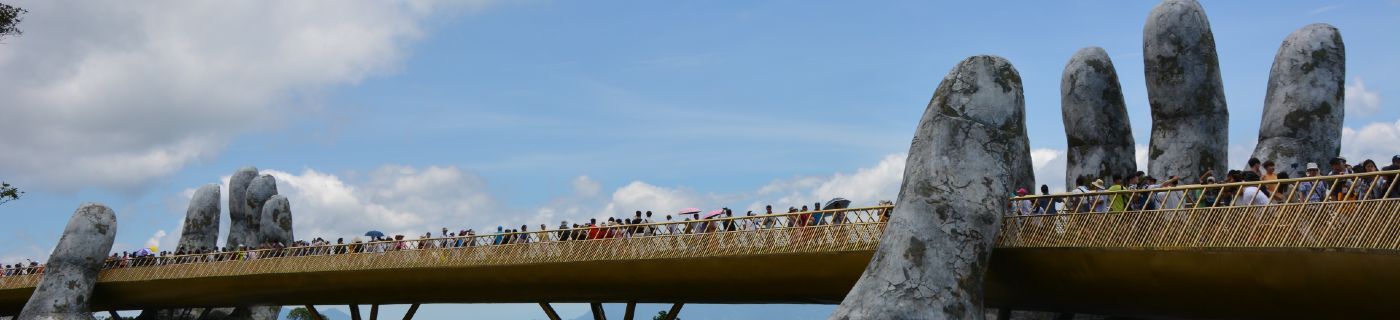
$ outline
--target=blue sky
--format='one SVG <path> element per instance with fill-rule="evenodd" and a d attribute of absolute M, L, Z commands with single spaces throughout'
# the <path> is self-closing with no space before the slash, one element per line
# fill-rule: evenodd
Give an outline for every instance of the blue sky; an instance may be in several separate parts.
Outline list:
<path fill-rule="evenodd" d="M 1052 185 L 1063 176 L 1065 142 L 1058 103 L 1060 74 L 1071 53 L 1085 46 L 1105 47 L 1118 69 L 1136 140 L 1144 149 L 1150 129 L 1141 58 L 1142 26 L 1155 1 L 881 2 L 741 1 L 654 2 L 634 1 L 476 1 L 460 2 L 282 2 L 97 4 L 75 1 L 17 1 L 28 10 L 23 35 L 0 42 L 0 96 L 12 97 L 0 109 L 0 178 L 29 192 L 20 200 L 0 206 L 0 264 L 47 256 L 72 211 L 86 201 L 103 202 L 119 212 L 118 250 L 175 243 L 190 189 L 220 181 L 239 167 L 251 164 L 279 177 L 279 189 L 291 198 L 298 236 L 350 236 L 370 228 L 407 233 L 446 227 L 487 229 L 500 224 L 544 223 L 619 215 L 634 210 L 801 205 L 840 195 L 865 203 L 893 198 L 913 129 L 936 85 L 954 64 L 972 54 L 996 54 L 1010 59 L 1024 79 L 1031 147 L 1035 149 L 1038 181 Z M 1237 168 L 1254 148 L 1269 67 L 1283 37 L 1306 24 L 1325 21 L 1340 28 L 1347 47 L 1347 108 L 1344 156 L 1381 159 L 1400 152 L 1400 111 L 1391 97 L 1399 96 L 1400 1 L 1204 1 L 1215 34 L 1230 113 L 1231 164 Z M 538 317 L 532 306 L 453 306 L 487 314 Z"/>

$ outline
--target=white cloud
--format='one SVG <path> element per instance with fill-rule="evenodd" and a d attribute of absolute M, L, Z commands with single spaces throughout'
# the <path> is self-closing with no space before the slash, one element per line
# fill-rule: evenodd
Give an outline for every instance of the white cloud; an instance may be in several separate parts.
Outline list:
<path fill-rule="evenodd" d="M 17 4 L 27 9 L 23 36 L 8 38 L 0 48 L 0 94 L 6 101 L 4 116 L 0 118 L 0 135 L 15 138 L 0 140 L 0 173 L 27 185 L 56 190 L 72 190 L 90 186 L 129 190 L 176 172 L 187 164 L 215 156 L 233 136 L 244 132 L 279 126 L 278 122 L 310 107 L 297 105 L 298 97 L 312 97 L 322 88 L 356 83 L 367 77 L 392 70 L 403 55 L 407 43 L 424 35 L 423 22 L 437 5 L 429 1 L 333 1 L 125 2 L 36 1 Z M 468 7 L 477 8 L 485 1 L 475 1 Z"/>
<path fill-rule="evenodd" d="M 163 239 L 168 235 L 164 230 L 158 230 L 147 240 L 145 244 L 145 248 L 156 247 L 160 248 L 160 250 L 164 250 L 167 248 L 172 248 L 174 247 L 161 246 Z"/>
<path fill-rule="evenodd" d="M 702 200 L 700 196 L 691 191 L 685 189 L 660 187 L 640 181 L 634 181 L 612 192 L 611 201 L 596 214 L 602 217 L 611 217 L 632 216 L 627 213 L 639 210 L 665 214 L 678 212 L 682 209 L 692 207 L 700 207 L 704 210 L 716 205 Z"/>
<path fill-rule="evenodd" d="M 1149 155 L 1148 153 L 1149 149 L 1148 145 L 1137 144 L 1135 147 L 1135 160 L 1137 167 L 1141 171 L 1146 172 L 1149 164 Z"/>
<path fill-rule="evenodd" d="M 882 200 L 895 200 L 898 194 L 907 159 L 906 154 L 892 154 L 884 157 L 873 166 L 858 169 L 853 173 L 836 173 L 829 176 L 812 176 L 773 181 L 751 194 L 733 197 L 748 203 L 746 210 L 759 210 L 769 204 L 774 205 L 776 211 L 784 210 L 788 206 L 800 206 L 837 197 L 841 197 L 851 200 L 853 206 L 873 205 Z"/>
<path fill-rule="evenodd" d="M 1374 114 L 1380 110 L 1381 106 L 1381 99 L 1378 92 L 1367 89 L 1362 78 L 1356 76 L 1352 82 L 1345 86 L 1344 95 L 1345 112 L 1349 115 L 1360 115 L 1364 116 Z"/>
<path fill-rule="evenodd" d="M 873 205 L 880 200 L 894 200 L 897 195 L 905 166 L 905 154 L 887 155 L 874 165 L 848 172 L 776 180 L 752 190 L 730 194 L 701 193 L 682 186 L 660 186 L 642 181 L 633 181 L 608 193 L 603 193 L 601 184 L 584 175 L 571 180 L 572 193 L 554 198 L 546 204 L 533 209 L 510 208 L 489 192 L 489 185 L 475 174 L 453 167 L 382 166 L 359 179 L 350 180 L 308 168 L 296 174 L 278 170 L 262 170 L 277 178 L 279 193 L 290 198 L 295 233 L 300 239 L 351 237 L 373 229 L 392 234 L 416 235 L 431 231 L 436 235 L 443 226 L 455 231 L 466 227 L 488 232 L 498 225 L 512 227 L 527 223 L 532 230 L 544 223 L 553 229 L 561 219 L 579 223 L 590 218 L 629 217 L 637 210 L 654 212 L 657 221 L 684 208 L 694 207 L 709 210 L 727 206 L 741 214 L 746 210 L 760 211 L 763 205 L 772 204 L 780 211 L 789 206 L 802 206 L 836 197 L 848 198 L 857 206 Z M 159 234 L 151 239 L 163 248 L 172 247 L 179 237 Z M 220 203 L 227 203 L 227 185 L 229 177 L 221 177 L 224 197 Z M 179 196 L 187 202 L 193 192 L 193 188 L 180 192 Z M 225 213 L 221 233 L 226 239 L 228 222 Z"/>
<path fill-rule="evenodd" d="M 277 178 L 279 193 L 289 197 L 295 228 L 298 238 L 307 239 L 314 237 L 349 237 L 377 229 L 386 233 L 411 235 L 447 227 L 454 232 L 468 225 L 478 227 L 500 221 L 507 217 L 491 216 L 498 207 L 496 200 L 486 192 L 486 185 L 478 176 L 453 167 L 432 166 L 425 168 L 387 165 L 370 172 L 364 181 L 347 182 L 337 176 L 308 169 L 296 174 L 274 170 L 262 171 Z"/>
<path fill-rule="evenodd" d="M 1400 120 L 1393 122 L 1376 122 L 1367 125 L 1358 130 L 1348 127 L 1342 129 L 1341 154 L 1349 159 L 1353 163 L 1360 163 L 1364 159 L 1371 159 L 1376 160 L 1378 164 L 1388 163 L 1390 158 L 1400 153 L 1400 143 L 1395 143 L 1400 140 Z"/>
<path fill-rule="evenodd" d="M 1043 148 L 1041 149 L 1033 149 L 1031 153 L 1033 168 L 1035 175 L 1035 179 L 1038 184 L 1047 185 L 1052 193 L 1062 192 L 1065 190 L 1064 183 L 1065 175 L 1067 168 L 1067 161 L 1066 152 L 1062 150 Z M 1039 193 L 1039 189 L 1034 192 Z"/>
<path fill-rule="evenodd" d="M 573 188 L 576 193 L 582 196 L 589 197 L 597 195 L 601 190 L 601 185 L 596 181 L 587 176 L 578 176 L 573 181 Z"/>

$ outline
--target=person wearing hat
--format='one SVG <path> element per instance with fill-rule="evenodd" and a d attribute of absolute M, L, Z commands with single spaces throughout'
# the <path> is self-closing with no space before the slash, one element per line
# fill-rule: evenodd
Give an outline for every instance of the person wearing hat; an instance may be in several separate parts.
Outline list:
<path fill-rule="evenodd" d="M 1296 188 L 1297 200 L 1306 203 L 1314 203 L 1322 201 L 1327 191 L 1327 186 L 1325 181 L 1317 179 L 1303 181 L 1296 183 Z M 1317 163 L 1308 163 L 1305 168 L 1305 178 L 1316 178 L 1320 177 L 1320 169 Z"/>
<path fill-rule="evenodd" d="M 1091 203 L 1093 203 L 1093 211 L 1101 213 L 1104 212 L 1108 212 L 1109 208 L 1108 200 L 1108 196 L 1103 194 L 1092 197 Z M 1091 184 L 1094 188 L 1094 191 L 1100 193 L 1105 191 L 1103 179 L 1097 179 Z"/>
<path fill-rule="evenodd" d="M 1018 188 L 1015 193 L 1018 199 L 1014 200 L 1014 205 L 1013 207 L 1015 211 L 1014 214 L 1019 215 L 1031 215 L 1034 209 L 1033 205 L 1031 201 L 1027 199 L 1020 199 L 1026 196 L 1028 192 L 1025 188 Z"/>

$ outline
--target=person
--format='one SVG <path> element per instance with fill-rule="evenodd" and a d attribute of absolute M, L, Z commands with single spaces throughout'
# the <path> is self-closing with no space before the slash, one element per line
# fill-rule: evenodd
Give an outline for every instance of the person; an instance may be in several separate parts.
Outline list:
<path fill-rule="evenodd" d="M 1109 201 L 1109 207 L 1111 211 L 1116 212 L 1126 211 L 1128 207 L 1128 202 L 1129 194 L 1113 194 Z M 1106 190 L 1112 192 L 1122 191 L 1126 190 L 1123 184 L 1125 182 L 1123 176 L 1119 175 L 1115 175 L 1113 185 Z M 1129 178 L 1134 180 L 1127 180 L 1130 184 L 1135 183 L 1136 175 L 1130 175 Z"/>
<path fill-rule="evenodd" d="M 1024 188 L 1020 188 L 1016 190 L 1016 195 L 1019 199 L 1015 200 L 1013 207 L 1013 215 L 1031 215 L 1034 210 L 1034 206 L 1029 199 L 1024 199 L 1023 197 L 1027 196 L 1028 191 Z"/>
<path fill-rule="evenodd" d="M 1324 180 L 1305 180 L 1297 183 L 1295 193 L 1298 201 L 1306 203 L 1312 203 L 1321 202 L 1327 196 L 1328 186 Z M 1315 178 L 1319 177 L 1320 169 L 1317 163 L 1308 163 L 1305 168 L 1305 178 Z"/>
<path fill-rule="evenodd" d="M 1109 203 L 1107 195 L 1100 194 L 1107 190 L 1104 187 L 1104 181 L 1101 179 L 1095 179 L 1091 184 L 1094 193 L 1100 193 L 1099 195 L 1091 196 L 1090 201 L 1093 207 L 1093 212 L 1103 213 L 1109 211 Z"/>
<path fill-rule="evenodd" d="M 1248 172 L 1252 172 L 1258 175 L 1262 176 L 1263 172 L 1260 170 L 1261 164 L 1260 159 L 1252 157 L 1247 161 L 1247 168 L 1243 171 Z"/>
<path fill-rule="evenodd" d="M 1181 190 L 1159 191 L 1157 198 L 1159 202 L 1157 208 L 1166 210 L 1179 209 L 1183 207 L 1183 200 L 1185 196 L 1185 192 Z M 1179 180 L 1179 176 L 1171 176 L 1161 184 L 1161 188 L 1168 188 L 1177 187 Z"/>
<path fill-rule="evenodd" d="M 1269 196 L 1257 185 L 1246 185 L 1242 190 L 1238 198 L 1234 199 L 1233 206 L 1242 206 L 1265 205 L 1269 204 Z M 1241 173 L 1243 182 L 1256 182 L 1260 181 L 1259 175 L 1252 171 L 1245 171 Z"/>
<path fill-rule="evenodd" d="M 763 220 L 763 228 L 770 229 L 774 226 L 776 219 L 773 212 L 772 205 L 765 205 L 765 214 L 764 212 L 765 217 Z"/>
<path fill-rule="evenodd" d="M 1385 197 L 1390 181 L 1384 176 L 1370 176 L 1357 179 L 1360 184 L 1355 192 L 1361 194 L 1361 199 L 1377 199 Z M 1357 173 L 1372 173 L 1381 171 L 1372 159 L 1367 159 L 1360 165 L 1361 169 Z"/>

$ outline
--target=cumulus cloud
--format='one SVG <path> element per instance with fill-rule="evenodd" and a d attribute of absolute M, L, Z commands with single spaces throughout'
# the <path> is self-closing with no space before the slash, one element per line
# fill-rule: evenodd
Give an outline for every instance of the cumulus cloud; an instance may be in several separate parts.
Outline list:
<path fill-rule="evenodd" d="M 1047 185 L 1052 193 L 1056 193 L 1065 191 L 1064 183 L 1065 175 L 1067 168 L 1067 160 L 1066 151 L 1055 149 L 1041 148 L 1043 149 L 1033 149 L 1031 153 L 1033 168 L 1035 175 L 1035 179 L 1038 184 Z"/>
<path fill-rule="evenodd" d="M 663 186 L 641 181 L 633 181 L 605 193 L 601 184 L 587 176 L 578 176 L 570 181 L 571 193 L 558 196 L 535 208 L 509 207 L 490 192 L 490 186 L 476 174 L 453 166 L 421 167 L 386 165 L 352 179 L 312 169 L 304 169 L 297 173 L 278 170 L 261 170 L 277 178 L 279 193 L 289 198 L 296 236 L 303 239 L 318 237 L 352 237 L 373 229 L 392 234 L 414 235 L 446 227 L 454 231 L 465 227 L 487 232 L 498 225 L 516 227 L 527 223 L 533 231 L 541 223 L 553 228 L 562 220 L 580 222 L 591 218 L 624 217 L 637 210 L 655 212 L 657 221 L 684 208 L 694 207 L 708 210 L 729 207 L 739 213 L 749 210 L 760 211 L 764 205 L 771 204 L 783 211 L 788 206 L 800 206 L 841 196 L 853 201 L 853 206 L 875 205 L 879 200 L 894 200 L 897 195 L 905 165 L 905 154 L 893 154 L 868 167 L 825 175 L 796 177 L 776 180 L 748 191 L 729 193 L 704 193 L 682 186 Z M 151 238 L 163 248 L 172 248 L 178 237 L 159 234 Z M 194 193 L 192 188 L 179 193 L 186 202 Z M 226 239 L 228 223 L 225 212 L 221 233 Z M 229 178 L 225 176 L 221 178 L 225 196 Z M 177 222 L 174 235 L 180 234 Z"/>
<path fill-rule="evenodd" d="M 164 230 L 158 230 L 146 241 L 145 246 L 147 248 L 153 247 L 166 248 L 174 248 L 170 247 L 160 246 L 167 234 Z"/>
<path fill-rule="evenodd" d="M 1341 153 L 1354 163 L 1359 163 L 1364 159 L 1374 159 L 1380 164 L 1388 163 L 1390 158 L 1396 155 L 1400 155 L 1400 144 L 1395 142 L 1400 140 L 1400 120 L 1393 122 L 1379 122 L 1368 124 L 1360 129 L 1342 128 Z"/>
<path fill-rule="evenodd" d="M 279 193 L 288 197 L 293 214 L 294 228 L 301 239 L 319 236 L 353 236 L 371 230 L 408 235 L 447 227 L 454 231 L 469 224 L 479 226 L 506 218 L 491 215 L 499 206 L 495 198 L 488 193 L 484 181 L 476 175 L 454 167 L 431 166 L 426 168 L 388 165 L 373 170 L 364 179 L 348 182 L 335 175 L 307 169 L 298 174 L 272 170 L 262 171 L 277 178 Z"/>
<path fill-rule="evenodd" d="M 23 36 L 8 38 L 0 48 L 0 96 L 6 97 L 4 117 L 0 117 L 0 135 L 13 138 L 0 140 L 0 173 L 27 185 L 56 190 L 71 190 L 91 186 L 127 190 L 172 174 L 191 162 L 213 157 L 238 133 L 278 126 L 277 119 L 314 107 L 294 103 L 327 87 L 357 83 L 366 77 L 392 70 L 403 55 L 407 43 L 424 35 L 423 22 L 437 6 L 429 1 L 326 1 L 154 2 L 33 1 L 17 3 L 27 9 Z"/>
<path fill-rule="evenodd" d="M 1379 93 L 1375 91 L 1367 89 L 1362 78 L 1356 76 L 1351 82 L 1346 85 L 1344 90 L 1345 108 L 1345 112 L 1349 115 L 1372 115 L 1379 111 L 1381 107 L 1381 101 Z"/>

